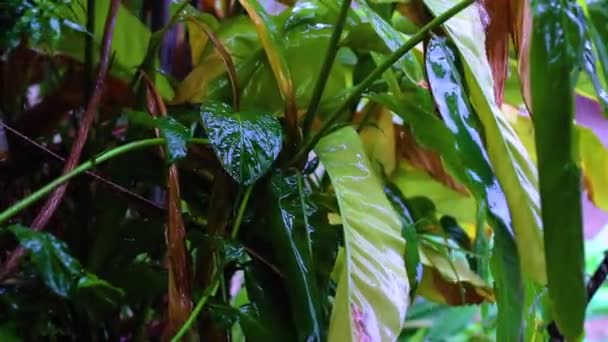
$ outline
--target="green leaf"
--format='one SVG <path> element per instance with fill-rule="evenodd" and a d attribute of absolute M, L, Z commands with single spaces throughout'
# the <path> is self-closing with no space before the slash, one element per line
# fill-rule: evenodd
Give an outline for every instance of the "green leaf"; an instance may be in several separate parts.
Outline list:
<path fill-rule="evenodd" d="M 383 192 L 381 184 L 366 158 L 362 144 L 354 129 L 345 127 L 325 137 L 320 141 L 315 150 L 331 179 L 339 204 L 344 232 L 344 256 L 330 324 L 329 341 L 394 340 L 399 336 L 408 306 L 408 295 L 409 286 L 403 258 L 405 242 L 401 235 L 401 225 L 391 206 Z"/>
<path fill-rule="evenodd" d="M 398 31 L 387 22 L 364 1 L 355 0 L 356 6 L 354 11 L 361 22 L 370 24 L 376 34 L 376 39 L 382 40 L 391 53 L 396 50 L 406 42 L 407 36 Z M 405 56 L 400 59 L 399 64 L 401 69 L 405 74 L 410 84 L 414 85 L 423 80 L 423 76 L 422 67 L 415 57 L 413 52 L 408 52 Z M 374 39 L 366 39 L 363 44 L 374 44 Z"/>
<path fill-rule="evenodd" d="M 166 148 L 168 162 L 172 163 L 187 156 L 187 140 L 192 137 L 192 136 L 188 128 L 170 116 L 165 117 L 155 118 L 146 113 L 130 111 L 127 114 L 131 122 L 150 128 L 155 128 L 159 129 L 162 135 L 166 140 L 165 146 Z"/>
<path fill-rule="evenodd" d="M 110 71 L 112 75 L 129 83 L 138 72 L 139 66 L 143 63 L 148 51 L 149 44 L 152 39 L 152 34 L 146 26 L 123 5 L 120 5 L 116 18 L 116 22 L 112 42 L 112 67 Z M 76 28 L 86 27 L 88 2 L 84 0 L 76 0 L 62 3 L 62 20 L 70 21 L 69 30 L 64 30 L 54 53 L 64 54 L 84 64 L 85 56 L 84 56 L 86 36 L 92 33 L 95 46 L 101 46 L 106 17 L 108 13 L 109 1 L 94 1 L 95 24 L 93 32 L 88 33 Z M 173 91 L 167 78 L 160 73 L 150 75 L 155 82 L 156 87 L 163 98 L 167 99 L 173 97 Z M 95 65 L 99 60 L 99 48 L 93 48 L 93 58 Z"/>
<path fill-rule="evenodd" d="M 282 30 L 275 22 L 272 17 L 268 14 L 257 0 L 240 0 L 240 3 L 247 12 L 255 26 L 258 33 L 259 38 L 264 49 L 275 78 L 280 90 L 283 100 L 287 102 L 294 98 L 293 80 L 285 56 L 286 49 L 283 38 L 281 35 Z"/>
<path fill-rule="evenodd" d="M 581 59 L 584 41 L 584 23 L 580 21 L 579 9 L 576 3 L 554 0 L 534 0 L 531 5 L 533 20 L 533 29 L 530 59 L 530 73 L 532 100 L 532 107 L 539 175 L 543 222 L 545 231 L 545 247 L 549 293 L 556 322 L 561 332 L 567 340 L 576 341 L 582 338 L 586 303 L 587 299 L 584 278 L 584 252 L 580 182 L 580 171 L 575 163 L 576 145 L 573 122 L 574 108 L 574 77 Z"/>
<path fill-rule="evenodd" d="M 248 295 L 251 304 L 241 309 L 248 313 L 254 317 L 258 317 L 264 327 L 273 327 L 268 336 L 266 331 L 261 331 L 253 326 L 242 325 L 246 336 L 255 342 L 260 342 L 272 340 L 281 341 L 297 341 L 295 329 L 289 313 L 288 297 L 278 277 L 270 272 L 265 266 L 254 261 L 252 264 L 245 267 L 245 282 Z M 262 334 L 257 334 L 258 330 Z M 257 340 L 258 335 L 261 339 Z"/>
<path fill-rule="evenodd" d="M 310 234 L 312 230 L 309 221 L 309 217 L 316 209 L 308 197 L 309 193 L 304 190 L 301 174 L 289 175 L 275 172 L 270 179 L 267 199 L 269 207 L 264 215 L 268 220 L 267 230 L 268 238 L 274 250 L 274 259 L 280 269 L 285 275 L 285 287 L 289 295 L 292 309 L 293 320 L 298 331 L 298 340 L 306 341 L 310 340 L 319 341 L 324 340 L 324 330 L 325 320 L 323 309 L 323 302 L 326 298 L 321 297 L 314 271 L 311 239 Z"/>
<path fill-rule="evenodd" d="M 61 297 L 68 298 L 75 296 L 81 299 L 87 299 L 87 304 L 98 305 L 113 308 L 117 305 L 123 294 L 121 290 L 98 278 L 94 275 L 86 272 L 77 259 L 73 258 L 69 253 L 67 245 L 50 234 L 36 231 L 20 225 L 12 225 L 7 229 L 15 235 L 19 242 L 29 253 L 33 265 L 45 284 L 52 292 Z"/>
<path fill-rule="evenodd" d="M 421 261 L 424 266 L 423 276 L 421 282 L 418 293 L 428 299 L 441 303 L 452 305 L 479 304 L 485 301 L 490 302 L 494 302 L 494 295 L 492 289 L 487 283 L 471 270 L 465 257 L 460 253 L 450 252 L 447 247 L 437 244 L 431 244 L 432 239 L 438 239 L 442 241 L 442 237 L 434 237 L 426 236 L 421 239 L 420 248 L 420 255 Z"/>
<path fill-rule="evenodd" d="M 478 216 L 485 217 L 487 212 L 490 218 L 489 222 L 494 231 L 503 230 L 495 235 L 495 239 L 507 239 L 507 241 L 496 242 L 497 247 L 502 249 L 496 251 L 493 259 L 494 277 L 503 288 L 498 288 L 498 309 L 502 319 L 498 321 L 497 339 L 502 340 L 517 340 L 521 335 L 523 313 L 512 309 L 524 306 L 520 290 L 522 286 L 519 266 L 513 264 L 513 260 L 517 261 L 519 257 L 516 248 L 505 249 L 501 246 L 515 246 L 511 218 L 505 194 L 494 174 L 481 135 L 478 131 L 477 119 L 469 105 L 460 74 L 456 66 L 456 57 L 443 38 L 434 38 L 429 42 L 426 54 L 426 66 L 429 84 L 439 111 L 450 133 L 454 136 L 455 148 L 459 153 L 459 159 L 465 175 L 464 182 L 476 197 L 478 205 Z M 490 253 L 483 228 L 483 222 L 477 222 L 476 252 L 484 257 Z M 477 268 L 483 276 L 487 278 L 485 261 L 479 260 Z M 512 312 L 512 315 L 502 315 L 504 310 Z"/>
<path fill-rule="evenodd" d="M 48 288 L 56 294 L 66 298 L 71 296 L 79 278 L 84 272 L 80 263 L 69 254 L 67 245 L 50 234 L 38 232 L 26 227 L 19 225 L 14 225 L 7 228 L 14 234 L 21 246 L 25 248 L 30 254 L 32 263 Z"/>
<path fill-rule="evenodd" d="M 229 105 L 217 102 L 206 102 L 201 105 L 201 117 L 212 146 L 222 165 L 229 175 L 241 184 L 246 185 L 252 184 L 269 170 L 281 150 L 282 138 L 280 122 L 270 113 L 255 111 L 246 111 L 234 113 Z"/>
<path fill-rule="evenodd" d="M 484 130 L 481 134 L 485 139 L 486 150 L 496 176 L 505 194 L 510 213 L 523 272 L 540 284 L 546 284 L 545 260 L 540 217 L 540 206 L 537 185 L 537 172 L 522 143 L 504 117 L 494 100 L 492 75 L 482 39 L 485 35 L 478 8 L 474 6 L 470 6 L 445 23 L 444 27 L 460 53 L 464 71 L 464 82 L 469 92 L 469 98 Z M 457 0 L 425 0 L 424 2 L 435 15 L 441 14 L 456 4 Z"/>
<path fill-rule="evenodd" d="M 85 273 L 78 281 L 76 288 L 76 292 L 75 296 L 80 304 L 85 306 L 89 312 L 93 312 L 100 313 L 104 315 L 109 313 L 120 304 L 125 294 L 123 290 L 112 285 L 106 281 L 99 278 L 93 274 Z"/>

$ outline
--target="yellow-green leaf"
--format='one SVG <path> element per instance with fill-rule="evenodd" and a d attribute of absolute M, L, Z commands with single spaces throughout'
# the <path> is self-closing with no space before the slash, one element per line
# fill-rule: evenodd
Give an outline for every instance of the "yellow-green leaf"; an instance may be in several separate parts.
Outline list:
<path fill-rule="evenodd" d="M 344 252 L 341 270 L 334 272 L 339 272 L 338 286 L 330 322 L 329 341 L 395 341 L 400 334 L 408 305 L 409 286 L 403 258 L 405 241 L 401 235 L 401 224 L 384 193 L 379 179 L 374 173 L 365 153 L 360 138 L 352 127 L 345 127 L 323 138 L 315 149 L 331 179 L 339 204 L 344 232 Z"/>
<path fill-rule="evenodd" d="M 419 248 L 421 261 L 424 266 L 423 274 L 418 293 L 426 298 L 440 303 L 452 305 L 477 304 L 484 302 L 494 302 L 495 299 L 492 288 L 486 283 L 475 273 L 470 268 L 466 260 L 462 254 L 450 253 L 447 248 L 435 246 L 425 239 L 421 239 Z"/>

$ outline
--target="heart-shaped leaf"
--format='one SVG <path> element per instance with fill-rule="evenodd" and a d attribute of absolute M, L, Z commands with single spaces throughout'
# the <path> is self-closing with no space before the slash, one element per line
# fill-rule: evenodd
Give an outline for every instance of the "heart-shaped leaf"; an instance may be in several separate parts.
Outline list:
<path fill-rule="evenodd" d="M 229 175 L 242 185 L 249 185 L 253 183 L 268 171 L 280 152 L 282 143 L 281 125 L 273 113 L 256 111 L 246 111 L 234 113 L 229 105 L 218 102 L 206 102 L 201 105 L 201 118 L 212 146 L 222 165 Z"/>

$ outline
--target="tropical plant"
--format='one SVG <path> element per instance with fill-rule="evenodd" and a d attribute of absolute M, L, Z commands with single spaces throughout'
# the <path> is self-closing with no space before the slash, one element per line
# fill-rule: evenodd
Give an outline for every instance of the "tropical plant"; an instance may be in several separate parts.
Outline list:
<path fill-rule="evenodd" d="M 582 340 L 586 304 L 606 275 L 599 271 L 586 288 L 581 192 L 585 188 L 594 204 L 608 212 L 608 152 L 593 133 L 574 122 L 574 100 L 577 92 L 598 101 L 608 117 L 608 2 L 601 0 L 356 0 L 122 1 L 10 0 L 0 4 L 0 134 L 1 202 L 0 340 L 134 340 L 369 341 L 471 339 L 507 341 Z"/>

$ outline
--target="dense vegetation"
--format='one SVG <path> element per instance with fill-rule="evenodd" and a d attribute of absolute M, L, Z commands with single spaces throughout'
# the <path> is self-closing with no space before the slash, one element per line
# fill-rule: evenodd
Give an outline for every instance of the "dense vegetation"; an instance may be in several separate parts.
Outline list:
<path fill-rule="evenodd" d="M 580 191 L 586 190 L 595 206 L 608 211 L 608 152 L 593 133 L 574 122 L 574 94 L 583 94 L 599 102 L 608 117 L 608 2 L 601 0 L 339 0 L 144 1 L 140 0 L 6 0 L 0 7 L 0 340 L 322 341 L 522 340 L 581 339 L 588 300 L 606 276 L 601 271 L 586 285 Z"/>

